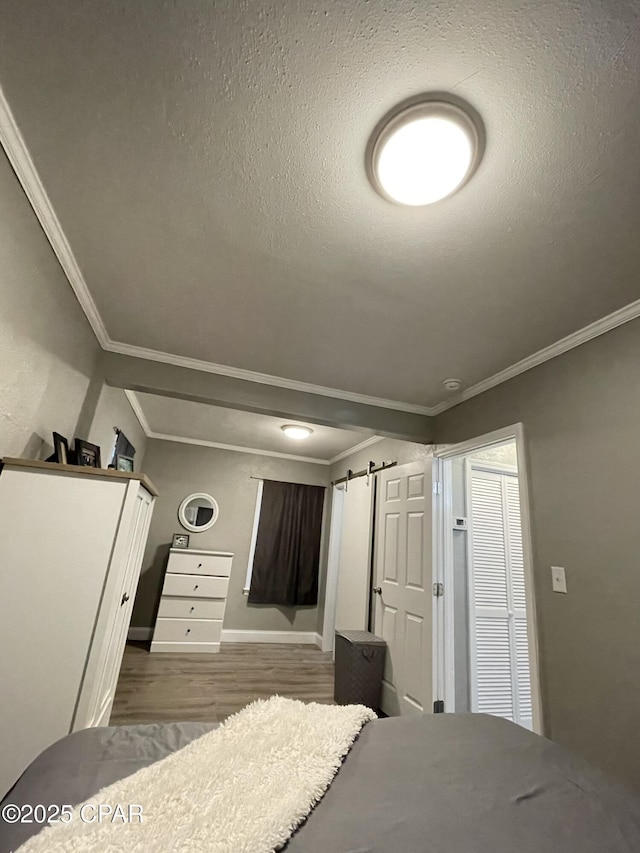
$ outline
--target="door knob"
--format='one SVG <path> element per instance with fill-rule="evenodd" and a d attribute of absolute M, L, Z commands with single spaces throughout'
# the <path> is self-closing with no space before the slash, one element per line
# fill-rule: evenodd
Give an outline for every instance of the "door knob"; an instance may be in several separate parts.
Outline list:
<path fill-rule="evenodd" d="M 380 595 L 382 594 L 382 588 L 379 586 L 373 588 L 373 593 Z"/>
<path fill-rule="evenodd" d="M 129 599 L 130 598 L 129 595 L 125 592 L 122 597 L 121 604 L 122 607 Z"/>

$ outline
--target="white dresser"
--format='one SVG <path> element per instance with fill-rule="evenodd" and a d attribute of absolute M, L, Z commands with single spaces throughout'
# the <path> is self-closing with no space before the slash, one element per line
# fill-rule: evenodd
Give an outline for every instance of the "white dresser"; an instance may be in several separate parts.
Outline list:
<path fill-rule="evenodd" d="M 0 694 L 0 727 L 3 733 L 0 764 L 0 799 L 35 756 L 55 741 L 77 729 L 108 725 L 156 492 L 143 475 L 25 460 L 4 458 L 0 467 Z"/>
<path fill-rule="evenodd" d="M 150 652 L 219 652 L 222 627 L 233 554 L 226 552 L 171 548 Z"/>

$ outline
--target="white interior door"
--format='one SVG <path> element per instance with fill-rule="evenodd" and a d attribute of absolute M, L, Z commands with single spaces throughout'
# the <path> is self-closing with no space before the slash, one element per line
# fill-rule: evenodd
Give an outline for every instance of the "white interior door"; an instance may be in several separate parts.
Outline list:
<path fill-rule="evenodd" d="M 386 640 L 388 646 L 383 683 L 381 709 L 389 715 L 421 714 L 432 711 L 432 493 L 432 464 L 429 460 L 395 467 L 379 474 L 376 522 L 375 571 L 376 589 L 381 590 L 376 595 L 374 632 Z"/>
<path fill-rule="evenodd" d="M 470 512 L 470 632 L 471 710 L 504 717 L 532 729 L 532 698 L 528 645 L 524 566 L 519 491 L 517 471 L 491 471 L 471 463 L 468 468 L 468 488 Z"/>
<path fill-rule="evenodd" d="M 335 630 L 367 630 L 368 622 L 370 583 L 371 533 L 373 480 L 364 476 L 350 480 L 343 499 L 342 518 L 336 600 Z"/>

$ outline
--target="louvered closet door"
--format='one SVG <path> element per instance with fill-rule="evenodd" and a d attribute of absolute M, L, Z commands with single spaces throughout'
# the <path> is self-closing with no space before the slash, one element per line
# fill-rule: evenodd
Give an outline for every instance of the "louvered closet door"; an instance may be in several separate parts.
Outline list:
<path fill-rule="evenodd" d="M 471 688 L 472 710 L 504 717 L 532 729 L 532 710 L 527 631 L 522 538 L 518 481 L 516 473 L 500 473 L 481 469 L 471 465 L 469 469 L 470 487 L 470 575 L 469 582 L 470 600 Z"/>

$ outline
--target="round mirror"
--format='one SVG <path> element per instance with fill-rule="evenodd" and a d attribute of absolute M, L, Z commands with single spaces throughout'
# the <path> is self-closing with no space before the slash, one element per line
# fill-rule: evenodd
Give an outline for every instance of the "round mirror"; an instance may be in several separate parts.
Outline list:
<path fill-rule="evenodd" d="M 211 527 L 216 521 L 218 517 L 219 511 L 217 503 L 214 498 L 207 494 L 200 493 L 190 495 L 183 500 L 179 508 L 178 517 L 181 524 L 184 528 L 192 532 L 201 532 Z"/>

